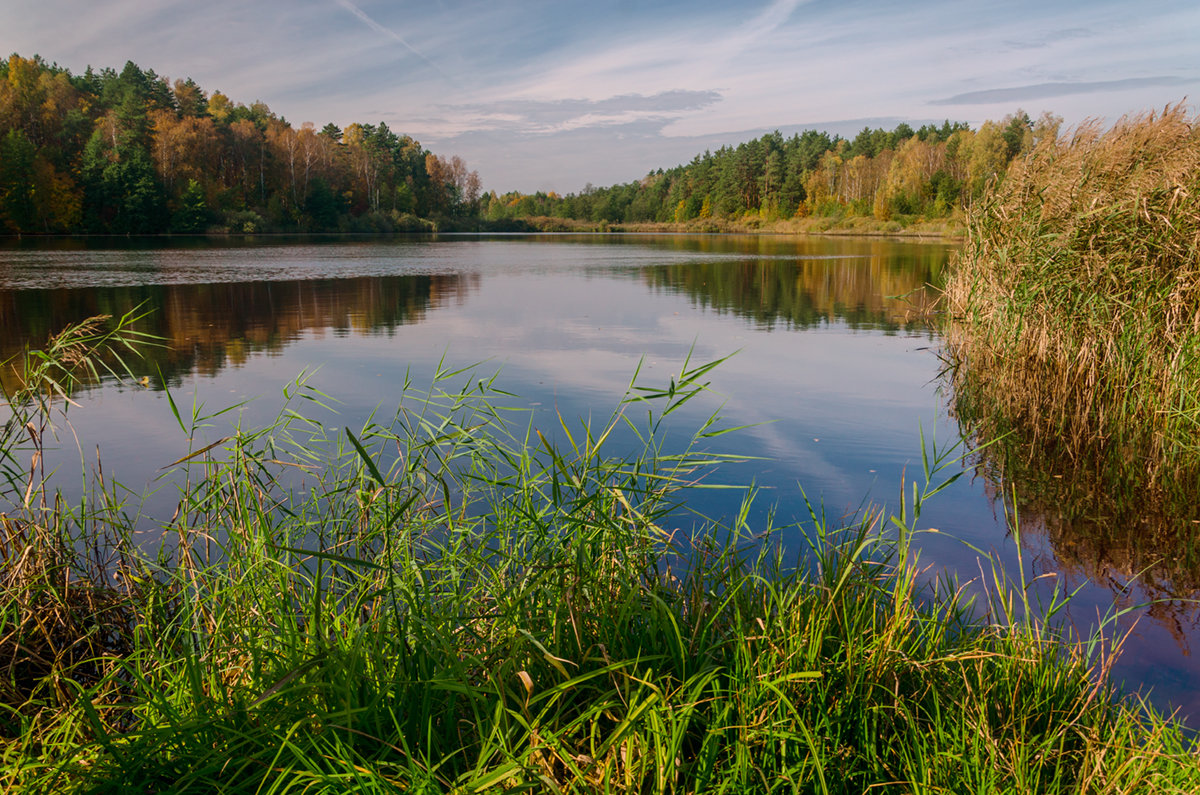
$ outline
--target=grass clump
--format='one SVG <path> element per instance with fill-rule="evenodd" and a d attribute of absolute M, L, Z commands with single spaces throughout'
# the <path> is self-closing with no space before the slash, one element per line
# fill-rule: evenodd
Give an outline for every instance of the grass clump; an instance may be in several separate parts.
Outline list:
<path fill-rule="evenodd" d="M 711 417 L 688 442 L 667 434 L 668 421 L 702 392 L 710 365 L 686 366 L 665 389 L 632 386 L 626 399 L 605 422 L 533 429 L 489 379 L 443 371 L 428 392 L 405 391 L 395 416 L 357 429 L 331 429 L 295 407 L 325 405 L 327 397 L 298 380 L 277 423 L 242 429 L 175 462 L 168 478 L 179 490 L 179 510 L 144 540 L 138 518 L 97 474 L 85 499 L 27 499 L 29 470 L 12 470 L 2 513 L 6 562 L 57 550 L 54 567 L 7 568 L 0 597 L 0 647 L 4 660 L 31 661 L 45 622 L 30 620 L 32 599 L 64 604 L 74 620 L 54 624 L 55 653 L 39 653 L 35 666 L 5 671 L 2 787 L 33 792 L 983 792 L 1187 792 L 1200 788 L 1200 768 L 1182 728 L 1117 697 L 1105 681 L 1101 639 L 1074 641 L 1052 630 L 1022 598 L 1026 585 L 992 571 L 986 602 L 974 603 L 956 583 L 927 586 L 911 544 L 924 502 L 942 486 L 951 457 L 925 456 L 924 476 L 889 517 L 875 512 L 836 526 L 816 512 L 804 528 L 750 528 L 744 511 L 728 523 L 685 534 L 675 529 L 687 490 L 720 457 L 703 449 L 721 431 Z M 28 402 L 35 390 L 7 397 L 12 430 L 50 406 Z M 192 439 L 211 418 L 172 405 Z M 15 431 L 5 437 L 12 461 L 28 450 Z"/>
<path fill-rule="evenodd" d="M 967 240 L 944 291 L 950 316 L 947 341 L 962 413 L 992 438 L 1014 430 L 1040 457 L 1052 456 L 1141 497 L 1192 499 L 1200 483 L 1200 202 L 1200 129 L 1180 105 L 1160 113 L 1124 119 L 1106 131 L 1087 123 L 1068 136 L 1043 140 L 1026 156 L 1013 162 L 1005 176 L 969 213 Z"/>

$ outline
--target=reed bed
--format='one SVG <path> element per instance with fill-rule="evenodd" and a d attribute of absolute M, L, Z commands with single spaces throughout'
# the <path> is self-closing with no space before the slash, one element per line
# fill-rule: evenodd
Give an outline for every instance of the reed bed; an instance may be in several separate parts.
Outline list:
<path fill-rule="evenodd" d="M 1192 499 L 1200 484 L 1200 127 L 1181 104 L 1155 114 L 1124 118 L 1106 132 L 1096 123 L 1085 124 L 1068 136 L 1041 141 L 1028 155 L 1013 162 L 1004 178 L 968 212 L 966 244 L 953 267 L 945 291 L 949 320 L 946 332 L 955 389 L 969 405 L 963 411 L 990 439 L 1014 431 L 1037 453 L 1069 460 L 1144 500 Z"/>
<path fill-rule="evenodd" d="M 974 601 L 964 586 L 923 570 L 914 546 L 923 505 L 957 475 L 955 454 L 923 450 L 921 478 L 905 486 L 896 510 L 832 524 L 817 509 L 802 527 L 749 527 L 745 511 L 723 524 L 678 531 L 687 492 L 722 456 L 707 451 L 724 429 L 714 417 L 679 439 L 679 409 L 702 394 L 711 364 L 685 365 L 666 387 L 646 387 L 635 378 L 626 399 L 606 421 L 535 429 L 491 380 L 468 372 L 440 372 L 429 390 L 406 389 L 393 416 L 355 429 L 329 427 L 311 417 L 330 399 L 299 378 L 278 421 L 262 428 L 237 428 L 172 465 L 165 479 L 179 490 L 178 510 L 148 545 L 120 490 L 95 473 L 85 497 L 71 503 L 44 490 L 36 467 L 11 466 L 1 517 L 0 657 L 6 666 L 0 701 L 0 789 L 31 792 L 322 793 L 361 792 L 1195 792 L 1200 771 L 1189 735 L 1177 724 L 1113 692 L 1104 674 L 1114 646 L 1102 637 L 1071 638 L 1051 628 L 1064 596 L 1031 606 L 1028 584 L 993 567 Z M 38 456 L 37 427 L 63 427 L 66 393 L 32 377 L 21 394 L 6 395 L 5 458 L 17 463 Z M 171 403 L 183 434 L 195 439 L 221 419 Z"/>

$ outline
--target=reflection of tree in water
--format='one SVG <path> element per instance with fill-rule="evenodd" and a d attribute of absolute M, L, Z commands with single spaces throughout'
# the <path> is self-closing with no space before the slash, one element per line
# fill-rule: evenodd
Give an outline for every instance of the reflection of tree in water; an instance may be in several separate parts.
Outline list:
<path fill-rule="evenodd" d="M 1182 468 L 1171 477 L 1149 482 L 1136 476 L 1136 467 L 1119 466 L 1107 450 L 1078 448 L 1057 437 L 1030 430 L 1028 417 L 1011 417 L 1011 393 L 1004 402 L 997 399 L 986 374 L 969 370 L 970 363 L 959 362 L 958 368 L 949 367 L 944 377 L 953 390 L 951 410 L 963 433 L 982 451 L 976 454 L 976 466 L 994 503 L 1016 516 L 1023 544 L 1043 558 L 1042 569 L 1059 572 L 1076 582 L 1087 580 L 1112 590 L 1119 606 L 1153 601 L 1144 611 L 1186 645 L 1186 629 L 1200 626 L 1200 610 L 1191 600 L 1200 597 L 1200 487 L 1193 467 Z"/>
<path fill-rule="evenodd" d="M 920 255 L 897 256 L 895 245 L 880 246 L 877 250 L 866 249 L 860 244 L 842 257 L 729 259 L 650 267 L 641 272 L 649 286 L 687 294 L 697 305 L 721 312 L 731 312 L 768 329 L 780 321 L 797 330 L 841 321 L 856 329 L 880 329 L 891 332 L 913 325 L 922 327 L 936 297 L 929 285 L 937 283 L 946 257 L 945 249 L 931 249 Z"/>
<path fill-rule="evenodd" d="M 136 329 L 164 338 L 166 347 L 143 350 L 144 359 L 132 361 L 136 371 L 153 376 L 159 371 L 172 384 L 190 372 L 213 375 L 226 366 L 240 366 L 252 352 L 277 351 L 304 333 L 392 334 L 399 326 L 421 322 L 429 309 L 464 301 L 471 290 L 478 288 L 478 276 L 450 274 L 280 282 L 229 283 L 50 290 L 0 291 L 0 361 L 18 356 L 26 345 L 35 349 L 68 324 L 99 314 L 119 316 L 141 305 L 150 312 L 136 324 Z M 10 386 L 15 376 L 14 362 L 0 371 L 0 377 Z"/>

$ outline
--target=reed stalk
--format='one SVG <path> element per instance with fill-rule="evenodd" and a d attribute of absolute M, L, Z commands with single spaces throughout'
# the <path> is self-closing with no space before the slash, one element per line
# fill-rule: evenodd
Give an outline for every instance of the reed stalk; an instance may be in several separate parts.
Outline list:
<path fill-rule="evenodd" d="M 276 422 L 257 428 L 238 427 L 173 464 L 167 477 L 179 493 L 179 511 L 156 526 L 163 542 L 153 556 L 133 540 L 142 528 L 98 480 L 85 501 L 24 501 L 26 469 L 13 474 L 2 509 L 6 575 L 0 595 L 0 649 L 6 662 L 0 787 L 27 792 L 984 792 L 1189 792 L 1200 788 L 1193 746 L 1181 726 L 1115 694 L 1104 674 L 1111 644 L 1099 635 L 1076 639 L 1052 627 L 1063 594 L 1040 606 L 1028 603 L 1029 584 L 992 567 L 982 599 L 971 599 L 965 584 L 927 576 L 916 553 L 923 505 L 957 476 L 958 454 L 929 448 L 895 512 L 869 511 L 848 523 L 829 523 L 816 507 L 803 525 L 750 527 L 745 509 L 727 523 L 680 531 L 683 504 L 706 470 L 729 459 L 712 451 L 724 430 L 714 415 L 686 439 L 678 435 L 679 408 L 702 396 L 711 364 L 688 364 L 663 388 L 633 382 L 626 398 L 605 421 L 536 429 L 489 377 L 442 369 L 429 390 L 406 389 L 394 414 L 351 430 L 313 419 L 331 399 L 300 378 L 286 390 L 289 404 Z M 33 607 L 35 598 L 64 602 L 73 620 L 53 624 L 54 654 L 30 654 L 55 611 Z M 183 435 L 215 421 L 171 402 Z M 11 566 L 44 554 L 48 543 L 60 552 L 56 569 Z M 116 553 L 86 566 L 98 533 Z M 9 398 L 18 423 L 42 409 Z"/>
<path fill-rule="evenodd" d="M 945 290 L 947 347 L 961 413 L 990 439 L 1013 431 L 1035 451 L 1030 457 L 1053 456 L 1149 500 L 1192 499 L 1200 485 L 1200 126 L 1180 104 L 1155 114 L 1124 118 L 1106 132 L 1096 123 L 1084 124 L 1068 136 L 1043 140 L 1026 156 L 1013 162 L 1005 176 L 969 211 L 967 242 L 953 265 Z"/>

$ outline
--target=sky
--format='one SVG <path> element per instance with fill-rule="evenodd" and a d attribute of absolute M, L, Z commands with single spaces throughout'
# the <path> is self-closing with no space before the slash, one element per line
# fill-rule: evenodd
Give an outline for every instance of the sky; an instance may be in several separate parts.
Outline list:
<path fill-rule="evenodd" d="M 863 128 L 955 120 L 976 125 L 1022 108 L 1033 117 L 1050 110 L 1072 124 L 1159 109 L 1186 100 L 1193 112 L 1200 101 L 1200 1 L 1098 0 L 988 2 L 928 0 L 746 0 L 742 2 L 614 0 L 78 0 L 4 0 L 0 5 L 0 52 L 43 57 L 78 74 L 88 66 L 121 68 L 127 60 L 173 79 L 190 77 L 209 93 L 219 89 L 236 102 L 262 101 L 292 123 L 384 123 L 443 156 L 458 155 L 480 174 L 485 190 L 565 193 L 639 179 L 651 171 L 685 163 L 703 151 L 746 141 L 776 129 L 788 135 L 811 127 L 850 138 Z"/>

